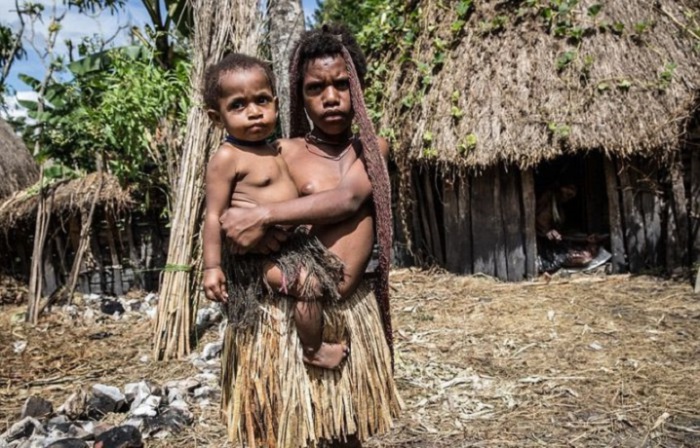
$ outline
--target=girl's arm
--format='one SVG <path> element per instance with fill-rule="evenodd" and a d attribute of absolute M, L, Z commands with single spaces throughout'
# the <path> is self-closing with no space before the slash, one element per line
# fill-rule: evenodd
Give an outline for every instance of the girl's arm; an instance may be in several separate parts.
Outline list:
<path fill-rule="evenodd" d="M 235 213 L 227 212 L 221 217 L 221 226 L 227 237 L 235 241 L 240 248 L 249 248 L 255 246 L 269 227 L 276 225 L 325 224 L 342 221 L 354 215 L 371 196 L 372 192 L 372 186 L 366 171 L 363 160 L 358 158 L 336 188 L 287 201 L 262 205 Z M 386 140 L 380 139 L 380 148 L 386 160 L 389 148 Z"/>

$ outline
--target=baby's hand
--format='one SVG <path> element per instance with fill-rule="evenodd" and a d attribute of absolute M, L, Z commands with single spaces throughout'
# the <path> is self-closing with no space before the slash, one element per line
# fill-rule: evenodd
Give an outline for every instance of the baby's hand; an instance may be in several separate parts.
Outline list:
<path fill-rule="evenodd" d="M 220 267 L 206 269 L 204 270 L 203 279 L 203 285 L 206 298 L 213 301 L 220 302 L 226 302 L 228 298 L 228 295 L 226 291 L 226 279 L 224 273 Z"/>

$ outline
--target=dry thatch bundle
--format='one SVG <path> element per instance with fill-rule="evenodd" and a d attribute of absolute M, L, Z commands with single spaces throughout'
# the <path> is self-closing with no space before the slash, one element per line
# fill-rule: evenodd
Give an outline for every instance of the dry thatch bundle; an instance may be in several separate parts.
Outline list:
<path fill-rule="evenodd" d="M 397 158 L 459 167 L 482 168 L 502 161 L 526 168 L 565 153 L 599 149 L 610 155 L 662 155 L 680 146 L 688 119 L 698 107 L 700 83 L 700 36 L 697 32 L 699 0 L 611 0 L 604 2 L 583 0 L 564 15 L 550 2 L 538 2 L 551 6 L 555 15 L 550 25 L 540 9 L 525 2 L 475 1 L 469 14 L 458 17 L 458 8 L 445 8 L 440 2 L 420 1 L 417 7 L 421 9 L 416 43 L 385 58 L 389 73 L 384 90 L 382 128 L 393 129 L 399 143 Z"/>
<path fill-rule="evenodd" d="M 196 244 L 202 219 L 204 169 L 211 150 L 222 140 L 221 130 L 214 129 L 203 108 L 202 87 L 206 67 L 222 58 L 227 50 L 233 49 L 255 55 L 259 38 L 259 12 L 256 1 L 234 2 L 218 2 L 211 0 L 195 0 L 192 5 L 194 13 L 194 60 L 192 78 L 192 88 L 195 106 L 190 110 L 180 169 L 180 177 L 177 187 L 168 252 L 168 258 L 161 285 L 157 319 L 155 327 L 155 343 L 154 352 L 157 359 L 180 357 L 189 353 L 191 326 L 198 290 L 201 256 L 201 250 Z"/>
<path fill-rule="evenodd" d="M 24 188 L 32 184 L 37 181 L 39 173 L 38 166 L 20 138 L 15 135 L 13 130 L 4 120 L 0 119 L 0 199 L 5 198 L 16 191 Z"/>
<path fill-rule="evenodd" d="M 76 213 L 82 209 L 89 209 L 93 199 L 94 191 L 99 187 L 100 173 L 92 173 L 77 179 L 60 181 L 45 188 L 46 194 L 52 205 L 52 212 L 60 215 L 68 213 Z M 18 222 L 35 219 L 39 202 L 38 188 L 33 187 L 15 193 L 0 204 L 0 229 L 8 230 L 14 227 Z M 97 203 L 103 207 L 116 210 L 128 208 L 131 204 L 132 200 L 128 191 L 122 188 L 116 177 L 104 173 L 104 179 Z"/>

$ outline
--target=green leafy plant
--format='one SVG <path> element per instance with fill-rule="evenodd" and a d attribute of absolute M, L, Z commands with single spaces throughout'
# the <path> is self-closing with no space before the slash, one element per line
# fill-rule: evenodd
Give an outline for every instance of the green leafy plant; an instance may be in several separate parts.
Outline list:
<path fill-rule="evenodd" d="M 464 114 L 463 110 L 459 106 L 460 91 L 456 90 L 451 94 L 450 100 L 452 104 L 450 114 L 453 119 L 458 120 L 462 118 Z"/>
<path fill-rule="evenodd" d="M 603 7 L 603 5 L 599 3 L 595 3 L 587 8 L 587 15 L 594 18 L 598 16 Z"/>
<path fill-rule="evenodd" d="M 571 129 L 568 125 L 554 122 L 550 122 L 548 125 L 548 130 L 555 138 L 560 139 L 565 139 L 569 137 Z"/>
<path fill-rule="evenodd" d="M 574 50 L 566 51 L 559 55 L 556 62 L 556 69 L 560 72 L 567 68 L 575 59 L 577 54 Z"/>
<path fill-rule="evenodd" d="M 457 148 L 459 153 L 463 156 L 472 151 L 476 148 L 478 141 L 476 134 L 470 133 L 465 136 L 459 143 Z"/>
<path fill-rule="evenodd" d="M 632 82 L 628 80 L 624 79 L 623 79 L 618 82 L 617 87 L 618 89 L 623 91 L 627 91 L 631 88 L 632 84 Z"/>
<path fill-rule="evenodd" d="M 668 62 L 670 63 L 665 64 L 664 68 L 660 72 L 658 76 L 658 86 L 660 90 L 664 90 L 668 88 L 672 82 L 675 71 L 677 67 L 677 64 L 673 62 Z"/>

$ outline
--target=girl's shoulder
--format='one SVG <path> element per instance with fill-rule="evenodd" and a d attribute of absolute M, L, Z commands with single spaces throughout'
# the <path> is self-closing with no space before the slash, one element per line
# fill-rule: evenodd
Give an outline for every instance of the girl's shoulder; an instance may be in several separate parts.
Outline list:
<path fill-rule="evenodd" d="M 303 147 L 304 141 L 303 137 L 298 137 L 294 138 L 281 138 L 276 140 L 273 145 L 278 151 L 278 153 L 284 156 L 287 156 L 299 149 Z"/>

